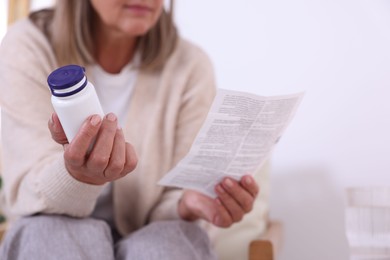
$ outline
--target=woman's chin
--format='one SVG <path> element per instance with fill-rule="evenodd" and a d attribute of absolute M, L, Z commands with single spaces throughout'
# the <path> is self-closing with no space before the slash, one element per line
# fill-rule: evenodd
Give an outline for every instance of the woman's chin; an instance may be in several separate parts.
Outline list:
<path fill-rule="evenodd" d="M 128 35 L 129 36 L 141 36 L 146 34 L 150 29 L 150 27 L 143 24 L 131 24 L 133 25 L 123 28 L 122 26 L 122 32 Z"/>

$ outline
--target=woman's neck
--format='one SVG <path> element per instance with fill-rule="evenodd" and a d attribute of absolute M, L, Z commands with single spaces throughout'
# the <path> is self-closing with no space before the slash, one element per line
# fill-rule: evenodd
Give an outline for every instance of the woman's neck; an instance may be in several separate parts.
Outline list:
<path fill-rule="evenodd" d="M 136 48 L 137 38 L 133 37 L 124 36 L 117 32 L 104 27 L 105 26 L 99 26 L 99 30 L 95 32 L 95 51 L 94 55 L 97 62 L 105 71 L 114 74 L 118 73 L 132 60 L 135 53 Z"/>

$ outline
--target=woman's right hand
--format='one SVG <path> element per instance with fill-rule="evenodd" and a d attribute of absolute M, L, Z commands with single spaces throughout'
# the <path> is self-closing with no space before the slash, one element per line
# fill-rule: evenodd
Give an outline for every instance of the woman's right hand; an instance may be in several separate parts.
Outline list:
<path fill-rule="evenodd" d="M 65 166 L 68 171 L 75 179 L 88 184 L 101 185 L 107 182 L 113 181 L 122 177 L 134 170 L 137 164 L 137 157 L 132 145 L 126 142 L 124 138 L 123 130 L 118 127 L 117 117 L 112 113 L 107 114 L 102 120 L 99 115 L 94 115 L 87 118 L 70 144 L 68 142 L 60 122 L 56 113 L 53 113 L 52 117 L 48 124 L 53 140 L 63 145 Z M 92 148 L 89 152 L 90 146 L 94 141 Z"/>

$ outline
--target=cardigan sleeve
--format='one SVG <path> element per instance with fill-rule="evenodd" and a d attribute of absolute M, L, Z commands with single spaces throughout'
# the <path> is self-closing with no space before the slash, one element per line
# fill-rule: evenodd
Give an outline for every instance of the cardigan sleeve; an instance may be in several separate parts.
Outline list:
<path fill-rule="evenodd" d="M 77 217 L 88 216 L 93 209 L 102 187 L 82 183 L 73 178 L 65 169 L 63 157 L 63 148 L 52 140 L 47 125 L 49 119 L 53 110 L 50 100 L 51 96 L 46 81 L 47 76 L 56 66 L 56 61 L 49 43 L 44 35 L 28 20 L 24 20 L 12 26 L 3 40 L 0 49 L 0 94 L 3 165 L 2 176 L 4 184 L 3 191 L 4 210 L 10 219 L 16 217 L 38 213 L 48 213 L 65 214 Z"/>
<path fill-rule="evenodd" d="M 174 166 L 188 153 L 195 138 L 207 115 L 216 93 L 216 86 L 213 66 L 207 55 L 197 47 L 193 47 L 191 58 L 194 60 L 192 69 L 188 77 L 186 86 L 182 95 L 181 104 L 177 119 L 175 135 L 175 145 L 172 164 Z M 159 202 L 151 214 L 151 221 L 166 219 L 178 219 L 178 203 L 183 193 L 182 189 L 166 187 Z"/>

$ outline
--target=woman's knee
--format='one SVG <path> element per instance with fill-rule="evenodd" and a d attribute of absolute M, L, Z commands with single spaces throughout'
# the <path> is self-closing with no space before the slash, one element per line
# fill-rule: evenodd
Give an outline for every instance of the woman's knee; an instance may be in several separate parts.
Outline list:
<path fill-rule="evenodd" d="M 109 226 L 104 221 L 87 218 L 83 219 L 57 215 L 34 215 L 36 216 L 25 217 L 20 219 L 14 223 L 9 231 L 5 235 L 0 251 L 0 257 L 6 256 L 6 259 L 17 259 L 25 257 L 29 255 L 43 259 L 51 259 L 66 253 L 67 259 L 82 259 L 90 254 L 91 248 L 103 255 L 113 255 L 113 244 Z M 95 251 L 91 257 L 96 257 Z M 89 257 L 84 259 L 94 259 Z"/>
<path fill-rule="evenodd" d="M 23 235 L 27 235 L 31 234 L 35 236 L 46 236 L 44 235 L 52 236 L 57 233 L 63 236 L 68 233 L 76 233 L 80 235 L 84 233 L 96 236 L 103 236 L 110 240 L 111 236 L 110 228 L 106 222 L 99 220 L 88 218 L 77 218 L 61 215 L 35 215 L 33 216 L 23 217 L 14 223 L 11 228 L 9 232 L 11 233 L 23 233 Z"/>
<path fill-rule="evenodd" d="M 154 222 L 140 229 L 118 243 L 117 248 L 117 259 L 130 259 L 135 256 L 141 259 L 211 259 L 216 259 L 210 243 L 207 233 L 195 223 L 178 220 L 174 221 L 164 221 Z"/>

